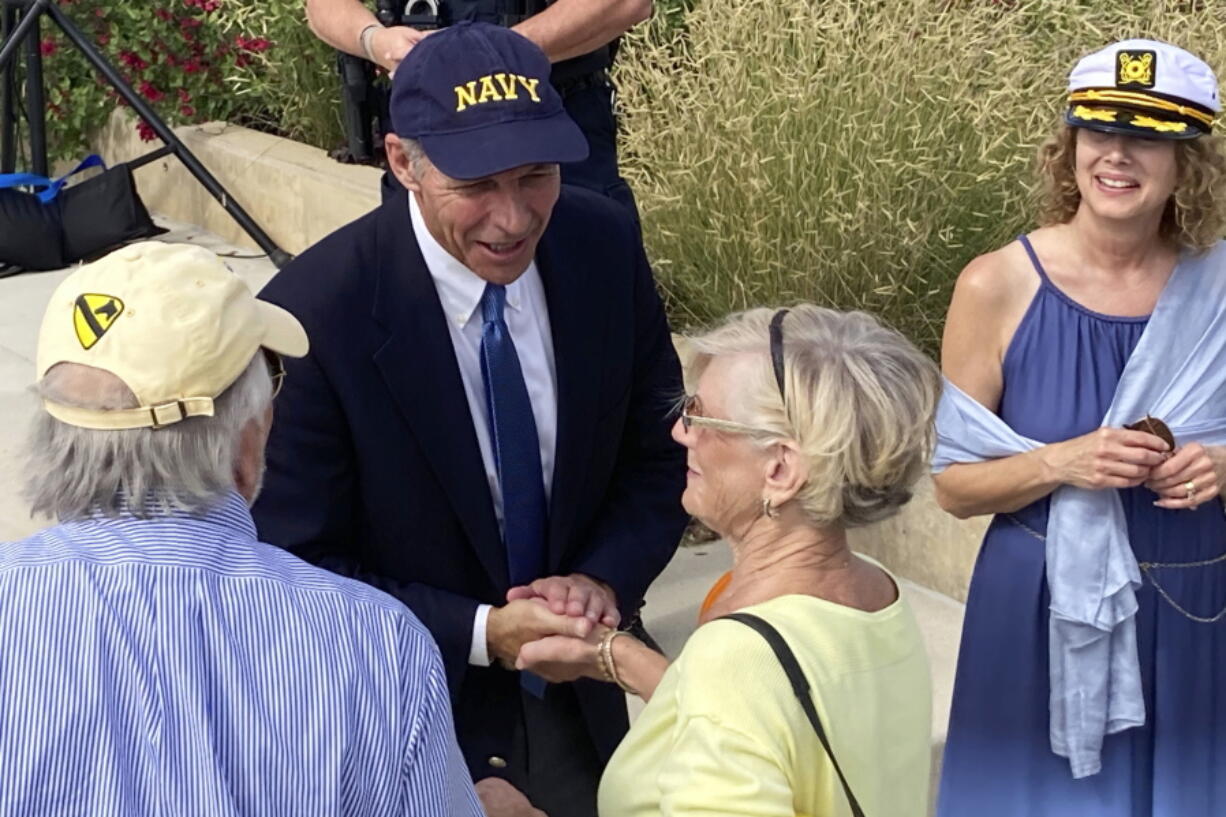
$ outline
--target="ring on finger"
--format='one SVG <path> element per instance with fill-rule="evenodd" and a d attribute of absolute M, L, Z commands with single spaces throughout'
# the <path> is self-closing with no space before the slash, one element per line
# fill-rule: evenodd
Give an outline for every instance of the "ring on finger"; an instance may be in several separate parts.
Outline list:
<path fill-rule="evenodd" d="M 1196 485 L 1194 481 L 1187 481 L 1184 486 L 1186 490 L 1187 494 L 1187 500 L 1189 501 L 1193 500 L 1196 492 Z"/>

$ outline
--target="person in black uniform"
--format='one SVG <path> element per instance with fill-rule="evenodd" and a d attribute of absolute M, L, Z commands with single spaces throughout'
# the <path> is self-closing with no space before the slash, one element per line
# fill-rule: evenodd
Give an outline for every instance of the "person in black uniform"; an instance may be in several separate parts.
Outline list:
<path fill-rule="evenodd" d="M 552 62 L 551 83 L 562 98 L 567 112 L 585 134 L 589 145 L 588 159 L 562 165 L 562 183 L 581 186 L 608 196 L 630 208 L 637 215 L 632 192 L 618 170 L 613 100 L 614 90 L 609 74 L 616 39 L 651 15 L 652 0 L 556 0 L 547 4 L 542 0 L 439 0 L 439 25 L 444 26 L 467 19 L 508 26 L 536 44 Z M 360 0 L 305 0 L 309 26 L 319 38 L 343 52 L 368 59 L 391 73 L 409 51 L 427 32 L 401 26 L 384 27 Z M 384 177 L 384 196 L 399 188 L 391 173 Z"/>

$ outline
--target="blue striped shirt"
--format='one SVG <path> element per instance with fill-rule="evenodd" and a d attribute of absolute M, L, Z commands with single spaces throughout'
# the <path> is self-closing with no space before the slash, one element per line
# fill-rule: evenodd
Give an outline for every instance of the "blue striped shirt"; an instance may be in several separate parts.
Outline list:
<path fill-rule="evenodd" d="M 211 512 L 199 515 L 175 514 L 148 519 L 95 517 L 58 525 L 20 542 L 0 544 L 0 815 L 481 815 L 481 810 L 455 739 L 441 659 L 429 633 L 401 603 L 371 587 L 321 570 L 258 540 L 245 501 L 232 493 Z"/>

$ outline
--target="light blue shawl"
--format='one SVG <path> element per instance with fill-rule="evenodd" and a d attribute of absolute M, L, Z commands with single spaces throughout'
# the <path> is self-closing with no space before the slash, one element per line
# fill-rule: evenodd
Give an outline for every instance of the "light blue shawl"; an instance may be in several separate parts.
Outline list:
<path fill-rule="evenodd" d="M 1144 724 L 1145 718 L 1135 626 L 1136 596 L 1142 578 L 1130 544 L 1121 502 L 1116 490 L 1091 491 L 1065 484 L 1052 493 L 1046 538 L 1046 567 L 1050 596 L 1050 739 L 1054 753 L 1068 758 L 1074 779 L 1096 774 L 1100 769 L 1103 736 Z M 1226 444 L 1226 244 L 1220 242 L 1203 255 L 1184 255 L 1174 270 L 1135 349 L 1128 360 L 1102 425 L 1119 427 L 1149 415 L 1165 420 L 1179 444 L 1195 441 L 1206 445 Z M 1019 435 L 993 413 L 947 381 L 937 415 L 938 442 L 932 470 L 937 474 L 952 464 L 982 461 L 1034 450 L 1043 444 Z"/>

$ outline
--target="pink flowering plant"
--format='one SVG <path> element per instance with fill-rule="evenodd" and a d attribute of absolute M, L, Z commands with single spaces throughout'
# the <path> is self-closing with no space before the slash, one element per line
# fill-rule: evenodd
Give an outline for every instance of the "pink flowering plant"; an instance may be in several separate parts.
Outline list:
<path fill-rule="evenodd" d="M 219 120 L 242 124 L 328 146 L 340 140 L 338 83 L 330 50 L 308 31 L 300 0 L 155 0 L 137 3 L 116 3 L 103 0 L 57 0 L 65 12 L 140 94 L 171 126 Z M 86 154 L 91 136 L 99 130 L 116 107 L 128 106 L 48 19 L 43 19 L 40 48 L 44 64 L 49 146 L 54 158 L 73 158 Z M 138 119 L 134 125 L 147 142 L 157 138 L 149 124 Z"/>

